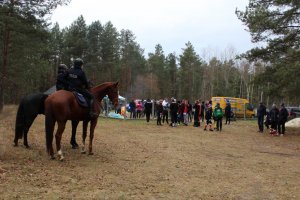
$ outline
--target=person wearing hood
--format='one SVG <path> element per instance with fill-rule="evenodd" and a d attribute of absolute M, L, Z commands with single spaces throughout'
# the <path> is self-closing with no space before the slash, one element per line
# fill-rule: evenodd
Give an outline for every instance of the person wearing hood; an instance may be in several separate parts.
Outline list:
<path fill-rule="evenodd" d="M 279 111 L 278 127 L 278 131 L 281 137 L 282 136 L 285 134 L 285 124 L 287 120 L 289 114 L 288 113 L 287 108 L 286 110 L 285 106 L 283 102 L 281 105 L 281 107 Z"/>
<path fill-rule="evenodd" d="M 275 103 L 274 105 L 273 103 L 272 108 L 270 111 L 270 115 L 271 125 L 270 133 L 273 134 L 278 135 L 277 129 L 278 127 L 278 123 L 279 111 Z"/>
<path fill-rule="evenodd" d="M 263 133 L 264 123 L 264 117 L 266 114 L 266 108 L 264 104 L 262 103 L 264 102 L 260 102 L 259 106 L 257 110 L 257 114 L 258 122 L 259 131 L 257 131 Z"/>

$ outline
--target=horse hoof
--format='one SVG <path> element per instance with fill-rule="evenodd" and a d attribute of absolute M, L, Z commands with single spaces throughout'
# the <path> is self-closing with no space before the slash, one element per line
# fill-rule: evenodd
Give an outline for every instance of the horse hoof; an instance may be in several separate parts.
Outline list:
<path fill-rule="evenodd" d="M 94 153 L 93 152 L 89 152 L 88 156 L 89 155 L 94 155 Z"/>
<path fill-rule="evenodd" d="M 81 154 L 86 154 L 86 151 L 81 151 Z"/>
<path fill-rule="evenodd" d="M 60 159 L 60 161 L 64 161 L 64 157 L 62 157 L 64 156 L 60 157 L 59 161 Z"/>
<path fill-rule="evenodd" d="M 25 145 L 26 149 L 30 149 L 30 146 L 29 145 Z"/>
<path fill-rule="evenodd" d="M 79 147 L 79 145 L 75 142 L 70 142 L 71 146 L 72 144 L 72 149 L 78 149 Z"/>
<path fill-rule="evenodd" d="M 55 160 L 55 156 L 51 156 L 50 158 L 51 160 Z"/>

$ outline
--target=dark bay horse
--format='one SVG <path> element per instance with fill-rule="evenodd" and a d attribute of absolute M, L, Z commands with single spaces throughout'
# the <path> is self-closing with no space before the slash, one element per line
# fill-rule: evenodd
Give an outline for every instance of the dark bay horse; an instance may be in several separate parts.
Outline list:
<path fill-rule="evenodd" d="M 28 149 L 29 147 L 27 137 L 28 132 L 31 126 L 38 114 L 44 114 L 44 102 L 48 95 L 43 93 L 35 93 L 27 96 L 22 99 L 19 105 L 17 112 L 15 126 L 15 135 L 14 142 L 15 146 L 18 146 L 18 139 L 20 139 L 23 137 L 24 144 Z"/>
<path fill-rule="evenodd" d="M 14 145 L 18 147 L 18 140 L 23 138 L 23 142 L 27 149 L 29 147 L 27 136 L 30 128 L 38 114 L 44 114 L 44 102 L 45 100 L 48 96 L 48 94 L 40 93 L 35 93 L 27 96 L 22 99 L 19 105 L 16 117 L 15 126 L 15 132 Z M 71 143 L 73 149 L 79 148 L 78 147 L 78 145 L 76 141 L 76 132 L 79 121 L 72 121 L 72 135 L 70 143 Z"/>
<path fill-rule="evenodd" d="M 53 160 L 54 158 L 54 152 L 52 144 L 53 140 L 53 135 L 55 124 L 56 122 L 58 126 L 55 136 L 57 152 L 58 154 L 59 160 L 63 160 L 64 158 L 61 148 L 61 141 L 62 135 L 64 131 L 67 120 L 83 121 L 83 128 L 82 143 L 83 141 L 82 153 L 85 153 L 85 141 L 87 134 L 87 128 L 89 120 L 90 122 L 90 133 L 89 150 L 89 154 L 92 155 L 92 145 L 94 134 L 94 130 L 97 124 L 98 118 L 88 119 L 88 109 L 81 107 L 77 102 L 72 92 L 67 91 L 63 90 L 59 90 L 48 97 L 45 101 L 45 109 L 46 141 L 47 151 Z M 96 113 L 100 114 L 100 107 L 101 101 L 105 95 L 108 95 L 109 99 L 113 102 L 114 106 L 118 106 L 118 82 L 107 82 L 102 84 L 95 87 L 91 88 L 90 92 L 93 94 L 96 100 L 94 103 L 94 109 Z"/>

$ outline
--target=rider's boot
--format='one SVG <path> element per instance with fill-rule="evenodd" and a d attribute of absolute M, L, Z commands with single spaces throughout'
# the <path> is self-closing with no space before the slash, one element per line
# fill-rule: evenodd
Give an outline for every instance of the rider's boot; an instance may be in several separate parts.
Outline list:
<path fill-rule="evenodd" d="M 90 103 L 89 116 L 91 119 L 97 118 L 99 115 L 99 114 L 95 112 L 94 107 L 94 99 L 91 99 Z"/>

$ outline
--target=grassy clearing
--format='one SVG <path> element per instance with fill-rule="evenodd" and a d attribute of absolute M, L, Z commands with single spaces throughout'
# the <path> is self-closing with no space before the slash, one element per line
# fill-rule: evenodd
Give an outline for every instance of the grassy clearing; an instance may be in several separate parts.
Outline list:
<path fill-rule="evenodd" d="M 16 148 L 12 146 L 14 131 L 15 106 L 8 106 L 0 117 L 0 199 L 123 199 L 300 199 L 299 185 L 300 181 L 300 134 L 298 129 L 288 129 L 286 137 L 271 137 L 267 133 L 261 134 L 257 133 L 256 121 L 249 121 L 239 120 L 228 126 L 224 125 L 222 133 L 206 132 L 201 128 L 179 126 L 175 129 L 165 125 L 157 126 L 154 120 L 148 124 L 143 120 L 119 120 L 100 118 L 95 132 L 94 147 L 95 156 L 81 155 L 79 150 L 73 150 L 69 144 L 70 134 L 70 123 L 68 123 L 63 137 L 62 145 L 66 160 L 62 162 L 49 160 L 45 148 L 44 123 L 44 116 L 38 116 L 29 134 L 29 142 L 31 149 L 26 149 L 22 146 Z M 81 135 L 79 127 L 77 138 L 80 142 Z"/>

